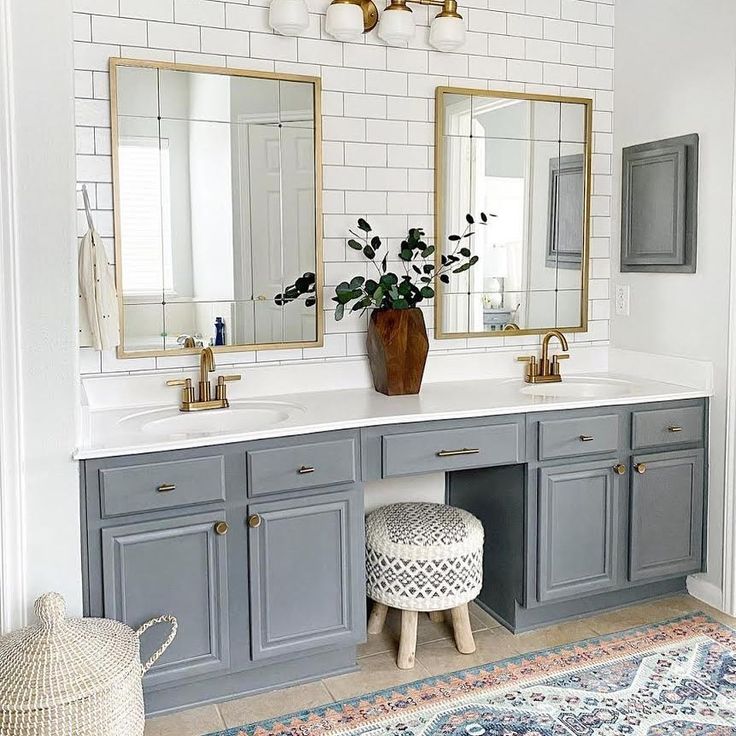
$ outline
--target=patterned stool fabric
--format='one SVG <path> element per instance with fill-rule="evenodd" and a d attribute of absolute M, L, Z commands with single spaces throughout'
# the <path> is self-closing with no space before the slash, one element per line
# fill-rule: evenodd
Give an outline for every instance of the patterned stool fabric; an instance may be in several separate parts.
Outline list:
<path fill-rule="evenodd" d="M 467 511 L 441 504 L 425 503 L 397 503 L 380 508 L 368 515 L 366 522 L 366 560 L 367 594 L 372 600 L 394 608 L 413 611 L 438 611 L 455 608 L 476 598 L 482 586 L 482 573 L 484 532 L 481 522 Z"/>

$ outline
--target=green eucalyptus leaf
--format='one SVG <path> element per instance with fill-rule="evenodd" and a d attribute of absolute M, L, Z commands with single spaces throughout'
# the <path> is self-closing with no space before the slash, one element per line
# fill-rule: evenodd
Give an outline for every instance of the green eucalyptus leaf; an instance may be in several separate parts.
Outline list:
<path fill-rule="evenodd" d="M 394 285 L 398 283 L 398 277 L 393 273 L 387 273 L 380 277 L 380 283 L 385 286 L 390 286 Z"/>
<path fill-rule="evenodd" d="M 367 294 L 371 295 L 375 292 L 378 287 L 378 283 L 375 281 L 370 279 L 365 282 L 364 288 Z"/>
<path fill-rule="evenodd" d="M 427 258 L 434 254 L 436 249 L 434 245 L 430 245 L 424 249 L 421 254 L 423 258 Z"/>
<path fill-rule="evenodd" d="M 377 249 L 381 247 L 382 242 L 380 238 L 381 237 L 375 236 L 371 239 L 371 246 L 375 249 Z"/>
<path fill-rule="evenodd" d="M 410 305 L 405 299 L 400 299 L 395 300 L 392 304 L 393 309 L 408 309 Z"/>
<path fill-rule="evenodd" d="M 453 273 L 458 274 L 463 272 L 469 270 L 470 266 L 470 263 L 465 263 L 453 270 Z"/>
<path fill-rule="evenodd" d="M 483 223 L 487 223 L 488 219 L 488 217 L 485 212 L 481 212 L 480 215 L 481 219 Z"/>
<path fill-rule="evenodd" d="M 375 257 L 375 251 L 372 246 L 368 245 L 366 245 L 363 249 L 363 253 L 368 259 L 373 260 Z"/>
<path fill-rule="evenodd" d="M 470 257 L 471 256 L 471 252 L 469 248 L 465 247 L 462 247 L 459 252 L 462 256 L 466 257 Z"/>
<path fill-rule="evenodd" d="M 355 276 L 350 282 L 350 288 L 354 290 L 362 286 L 365 282 L 365 278 L 361 276 Z"/>
<path fill-rule="evenodd" d="M 475 256 L 472 256 L 469 262 L 469 265 L 472 266 L 476 264 L 479 260 L 479 256 L 477 255 L 473 255 Z"/>
<path fill-rule="evenodd" d="M 474 236 L 475 232 L 473 231 L 469 231 L 463 235 L 463 238 L 469 238 L 473 236 Z"/>
<path fill-rule="evenodd" d="M 363 245 L 361 243 L 354 239 L 350 239 L 347 241 L 347 245 L 351 248 L 358 251 L 363 249 Z"/>
<path fill-rule="evenodd" d="M 342 319 L 344 315 L 344 305 L 342 304 L 338 304 L 335 310 L 335 320 L 338 321 L 342 320 Z"/>
<path fill-rule="evenodd" d="M 383 287 L 379 285 L 376 289 L 372 295 L 373 301 L 376 305 L 376 306 L 380 306 L 384 296 L 384 291 Z"/>
<path fill-rule="evenodd" d="M 413 254 L 411 250 L 407 249 L 402 249 L 399 254 L 399 256 L 402 260 L 407 261 L 413 260 L 412 259 Z"/>
<path fill-rule="evenodd" d="M 424 276 L 420 278 L 420 282 L 427 284 L 431 283 L 432 279 L 430 278 L 432 277 Z"/>
<path fill-rule="evenodd" d="M 342 292 L 350 291 L 351 287 L 349 283 L 344 281 L 337 285 L 335 290 L 338 295 Z"/>
<path fill-rule="evenodd" d="M 308 296 L 305 300 L 305 306 L 307 307 L 311 307 L 315 305 L 316 303 L 316 297 L 314 296 Z"/>
<path fill-rule="evenodd" d="M 445 284 L 449 284 L 450 280 L 448 275 L 446 274 L 441 274 L 439 277 L 441 282 Z"/>
<path fill-rule="evenodd" d="M 384 274 L 386 273 L 387 269 L 388 254 L 385 254 L 383 259 L 381 263 L 381 269 Z"/>
<path fill-rule="evenodd" d="M 415 273 L 420 274 L 422 273 L 421 269 L 417 266 L 413 264 L 412 267 Z"/>
<path fill-rule="evenodd" d="M 366 220 L 360 217 L 357 221 L 358 228 L 367 233 L 371 232 L 372 228 Z"/>
<path fill-rule="evenodd" d="M 425 264 L 422 269 L 425 274 L 427 274 L 431 273 L 434 269 L 435 268 L 433 264 Z"/>
<path fill-rule="evenodd" d="M 465 218 L 468 224 L 473 225 L 475 221 L 472 215 L 470 214 L 466 214 L 466 218 Z"/>
<path fill-rule="evenodd" d="M 461 240 L 461 236 L 452 234 L 448 238 L 449 240 L 453 242 L 456 242 Z"/>
<path fill-rule="evenodd" d="M 434 290 L 430 287 L 426 286 L 421 289 L 421 295 L 425 298 L 429 299 L 433 298 L 435 294 Z"/>

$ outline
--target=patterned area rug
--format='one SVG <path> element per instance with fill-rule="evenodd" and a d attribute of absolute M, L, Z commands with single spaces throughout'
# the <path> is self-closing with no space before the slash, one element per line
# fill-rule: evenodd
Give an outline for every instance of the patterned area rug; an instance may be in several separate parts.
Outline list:
<path fill-rule="evenodd" d="M 678 619 L 531 654 L 417 682 L 330 705 L 232 729 L 212 736 L 477 736 L 736 736 L 736 632 L 702 614 L 693 614 Z"/>

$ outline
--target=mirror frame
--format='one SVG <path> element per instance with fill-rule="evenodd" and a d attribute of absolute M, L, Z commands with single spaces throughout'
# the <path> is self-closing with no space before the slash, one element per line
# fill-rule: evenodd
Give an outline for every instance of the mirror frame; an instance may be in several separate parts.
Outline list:
<path fill-rule="evenodd" d="M 112 164 L 112 170 L 115 276 L 119 309 L 120 343 L 115 352 L 119 359 L 154 357 L 169 357 L 179 355 L 198 355 L 202 348 L 185 348 L 137 351 L 125 351 L 124 310 L 122 283 L 121 232 L 119 190 L 119 161 L 118 154 L 119 140 L 117 91 L 118 69 L 130 67 L 156 69 L 306 83 L 313 85 L 315 174 L 315 297 L 316 340 L 312 341 L 269 343 L 257 343 L 236 345 L 212 346 L 213 352 L 218 353 L 322 347 L 324 343 L 324 270 L 323 247 L 323 183 L 322 160 L 321 77 L 312 76 L 170 62 L 111 57 L 109 61 Z"/>
<path fill-rule="evenodd" d="M 578 104 L 585 107 L 585 167 L 584 176 L 585 188 L 583 244 L 582 253 L 580 324 L 576 326 L 552 326 L 545 328 L 508 329 L 484 332 L 445 332 L 442 327 L 444 285 L 438 282 L 434 303 L 435 339 L 481 338 L 494 337 L 500 338 L 527 335 L 542 335 L 554 329 L 570 333 L 581 333 L 588 331 L 591 216 L 592 175 L 592 125 L 593 99 L 586 98 L 444 86 L 436 87 L 435 104 L 435 221 L 435 242 L 438 246 L 435 252 L 435 267 L 440 268 L 442 251 L 439 242 L 443 229 L 443 213 L 441 204 L 444 198 L 442 168 L 444 164 L 443 152 L 445 95 L 459 95 Z"/>

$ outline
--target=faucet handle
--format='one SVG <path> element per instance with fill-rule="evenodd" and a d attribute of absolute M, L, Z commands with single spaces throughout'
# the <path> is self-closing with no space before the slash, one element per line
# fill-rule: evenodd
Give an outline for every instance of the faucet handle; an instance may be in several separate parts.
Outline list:
<path fill-rule="evenodd" d="M 218 378 L 218 383 L 221 378 L 223 382 L 229 382 L 240 381 L 243 377 L 239 374 L 233 374 L 229 375 L 225 375 Z"/>
<path fill-rule="evenodd" d="M 516 358 L 517 362 L 524 362 L 529 364 L 526 372 L 527 378 L 531 378 L 537 376 L 539 373 L 539 368 L 537 358 L 534 354 L 530 356 L 520 356 Z"/>
<path fill-rule="evenodd" d="M 227 383 L 241 380 L 242 376 L 239 374 L 233 374 L 229 375 L 222 375 L 218 376 L 215 391 L 215 398 L 220 401 L 227 402 L 226 382 Z"/>
<path fill-rule="evenodd" d="M 552 355 L 551 366 L 551 371 L 552 375 L 560 375 L 560 370 L 559 361 L 569 359 L 570 355 L 567 353 L 563 353 L 559 354 Z"/>
<path fill-rule="evenodd" d="M 184 379 L 171 379 L 166 381 L 167 386 L 175 387 L 182 386 L 182 404 L 183 406 L 194 402 L 194 390 L 191 377 Z"/>

